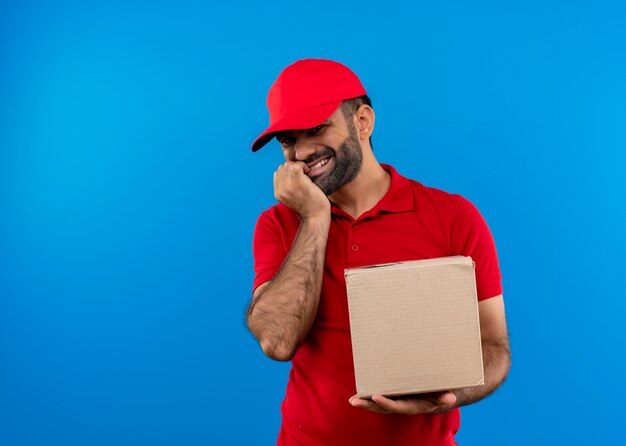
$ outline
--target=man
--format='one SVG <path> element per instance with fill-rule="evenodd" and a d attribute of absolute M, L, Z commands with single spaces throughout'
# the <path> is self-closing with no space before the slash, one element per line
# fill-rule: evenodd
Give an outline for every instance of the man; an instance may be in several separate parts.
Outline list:
<path fill-rule="evenodd" d="M 466 198 L 428 187 L 399 175 L 391 166 L 379 164 L 373 154 L 370 137 L 374 127 L 375 116 L 366 92 L 356 75 L 338 62 L 310 58 L 287 66 L 270 89 L 267 101 L 271 124 L 251 146 L 254 152 L 275 137 L 281 145 L 286 162 L 274 173 L 275 197 L 280 203 L 261 213 L 254 234 L 255 275 L 253 297 L 247 315 L 248 327 L 258 339 L 265 354 L 276 360 L 293 362 L 282 409 L 283 421 L 278 440 L 279 445 L 452 445 L 460 423 L 459 406 L 476 402 L 494 391 L 507 376 L 510 358 L 499 268 L 493 238 L 478 210 Z M 344 269 L 371 264 L 441 257 L 453 255 L 471 256 L 476 264 L 477 289 L 485 379 L 485 386 L 394 398 L 374 395 L 370 401 L 356 397 Z"/>

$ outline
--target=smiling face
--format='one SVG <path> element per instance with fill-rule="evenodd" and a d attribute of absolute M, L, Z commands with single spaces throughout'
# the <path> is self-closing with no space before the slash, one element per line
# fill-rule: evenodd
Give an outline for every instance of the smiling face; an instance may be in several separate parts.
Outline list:
<path fill-rule="evenodd" d="M 362 150 L 356 129 L 352 120 L 346 119 L 340 107 L 323 123 L 313 128 L 304 130 L 292 130 L 277 133 L 276 138 L 282 146 L 286 161 L 300 161 L 305 163 L 310 169 L 307 174 L 311 179 L 327 196 L 333 193 L 356 178 L 361 169 L 363 158 Z"/>

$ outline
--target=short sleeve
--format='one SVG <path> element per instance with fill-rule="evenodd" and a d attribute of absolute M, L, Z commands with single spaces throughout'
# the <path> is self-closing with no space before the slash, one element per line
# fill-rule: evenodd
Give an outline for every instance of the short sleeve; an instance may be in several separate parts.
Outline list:
<path fill-rule="evenodd" d="M 451 238 L 452 255 L 461 255 L 471 257 L 475 263 L 477 295 L 479 301 L 502 294 L 502 280 L 495 243 L 488 225 L 476 207 L 466 198 L 459 196 L 459 201 L 454 215 Z"/>
<path fill-rule="evenodd" d="M 255 278 L 253 284 L 253 290 L 263 283 L 269 281 L 276 273 L 279 269 L 287 253 L 284 247 L 283 238 L 277 224 L 272 215 L 271 210 L 267 210 L 260 215 L 255 228 L 253 239 L 253 251 Z"/>

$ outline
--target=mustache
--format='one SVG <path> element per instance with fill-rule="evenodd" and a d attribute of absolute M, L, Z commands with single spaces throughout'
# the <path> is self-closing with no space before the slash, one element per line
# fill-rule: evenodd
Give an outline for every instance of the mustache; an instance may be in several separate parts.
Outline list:
<path fill-rule="evenodd" d="M 331 148 L 329 147 L 325 147 L 309 156 L 305 159 L 300 161 L 306 164 L 309 164 L 318 160 L 324 158 L 331 156 L 335 156 L 336 152 Z"/>

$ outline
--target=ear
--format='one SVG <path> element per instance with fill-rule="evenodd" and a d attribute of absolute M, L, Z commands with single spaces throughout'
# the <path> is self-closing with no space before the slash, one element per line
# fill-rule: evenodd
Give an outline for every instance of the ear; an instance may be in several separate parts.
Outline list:
<path fill-rule="evenodd" d="M 369 141 L 369 139 L 374 130 L 375 116 L 373 109 L 369 106 L 365 104 L 362 104 L 355 113 L 355 123 L 358 135 L 360 140 L 365 141 Z"/>

